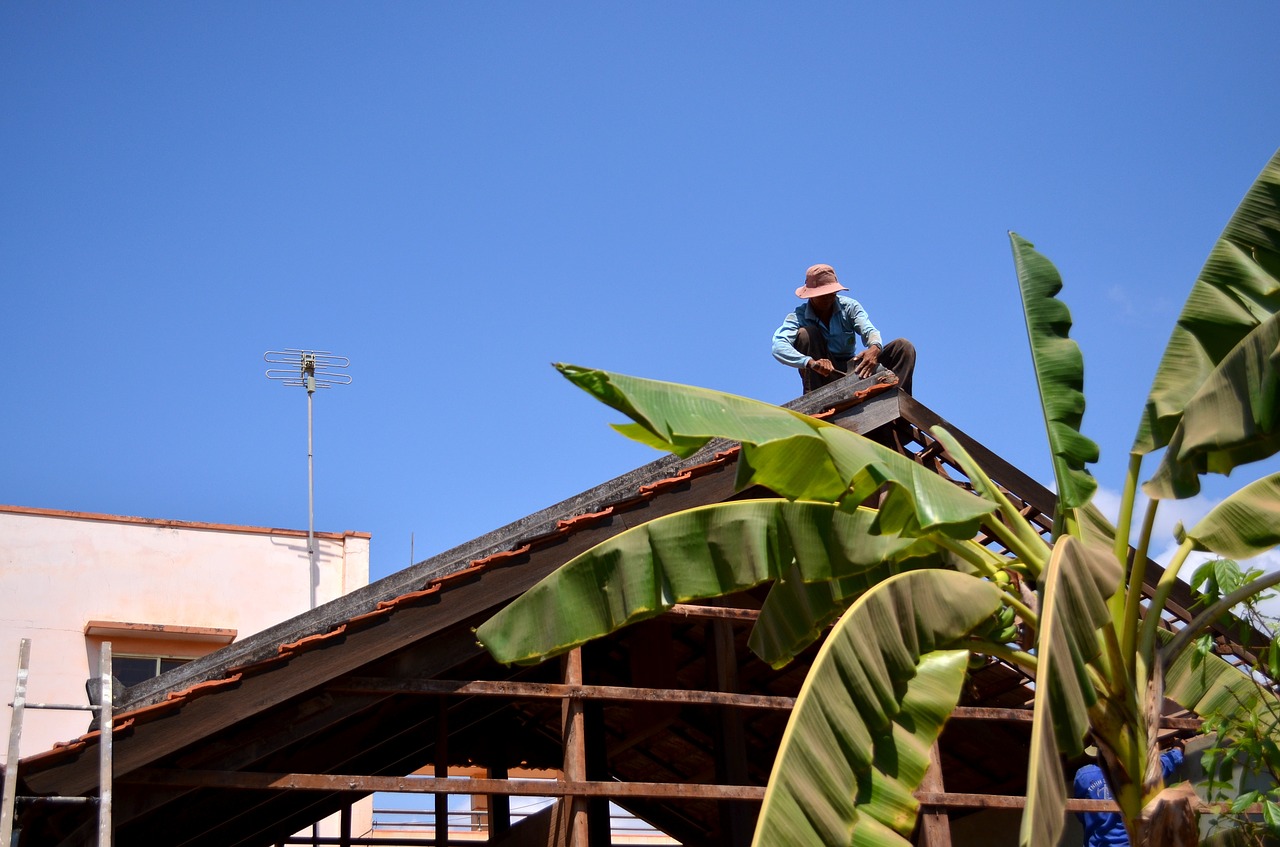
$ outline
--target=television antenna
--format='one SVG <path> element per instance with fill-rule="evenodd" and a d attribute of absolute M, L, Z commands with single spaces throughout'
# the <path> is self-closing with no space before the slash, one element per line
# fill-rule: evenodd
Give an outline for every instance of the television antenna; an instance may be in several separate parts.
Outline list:
<path fill-rule="evenodd" d="M 287 348 L 279 351 L 266 351 L 263 358 L 268 364 L 288 366 L 269 369 L 264 372 L 268 379 L 282 382 L 286 386 L 305 387 L 307 395 L 308 523 L 309 597 L 312 610 L 316 607 L 319 576 L 314 530 L 313 404 L 313 397 L 316 389 L 328 389 L 336 385 L 349 385 L 353 378 L 343 371 L 351 364 L 348 358 L 329 352 Z"/>

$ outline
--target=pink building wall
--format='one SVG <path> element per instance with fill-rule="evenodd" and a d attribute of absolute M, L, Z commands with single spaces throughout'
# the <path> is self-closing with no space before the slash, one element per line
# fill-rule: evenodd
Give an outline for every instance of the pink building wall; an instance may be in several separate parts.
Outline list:
<path fill-rule="evenodd" d="M 85 679 L 97 674 L 100 641 L 111 640 L 114 655 L 157 655 L 194 658 L 306 611 L 311 605 L 306 531 L 198 523 L 0 506 L 0 703 L 12 702 L 20 638 L 32 639 L 27 698 L 32 702 L 86 704 Z M 316 533 L 319 571 L 317 603 L 330 601 L 368 583 L 370 535 L 366 533 Z M 25 757 L 85 733 L 90 713 L 27 710 L 24 716 L 21 753 Z M 7 743 L 12 709 L 0 708 L 0 728 Z"/>

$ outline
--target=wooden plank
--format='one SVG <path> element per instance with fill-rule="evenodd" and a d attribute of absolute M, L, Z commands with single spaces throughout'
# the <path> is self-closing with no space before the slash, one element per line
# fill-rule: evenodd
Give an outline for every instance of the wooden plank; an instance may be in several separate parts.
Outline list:
<path fill-rule="evenodd" d="M 1013 795 L 995 795 L 963 793 L 926 792 L 918 791 L 915 796 L 922 806 L 936 808 L 959 809 L 999 809 L 1020 810 L 1026 807 L 1026 797 Z M 1069 812 L 1118 812 L 1120 807 L 1112 800 L 1092 800 L 1068 799 L 1065 808 Z"/>
<path fill-rule="evenodd" d="M 502 794 L 514 796 L 643 798 L 662 799 L 762 801 L 766 789 L 762 786 L 637 782 L 540 780 L 520 779 L 505 780 L 481 778 L 454 779 L 414 776 L 397 777 L 354 775 L 209 771 L 148 768 L 117 778 L 116 783 L 148 786 L 165 785 L 262 791 L 307 791 L 367 793 L 377 791 L 429 794 L 437 792 L 451 794 Z"/>
<path fill-rule="evenodd" d="M 354 692 L 370 694 L 406 694 L 509 697 L 520 699 L 562 699 L 568 697 L 575 699 L 711 705 L 786 711 L 794 707 L 795 698 L 779 696 L 741 694 L 726 692 L 676 689 L 636 688 L 623 686 L 579 685 L 478 680 L 474 681 L 353 677 L 330 684 L 326 689 L 333 692 Z"/>
<path fill-rule="evenodd" d="M 668 610 L 666 614 L 689 618 L 716 619 L 724 619 L 747 622 L 757 621 L 761 612 L 757 609 L 747 609 L 727 607 L 684 604 L 675 604 Z"/>

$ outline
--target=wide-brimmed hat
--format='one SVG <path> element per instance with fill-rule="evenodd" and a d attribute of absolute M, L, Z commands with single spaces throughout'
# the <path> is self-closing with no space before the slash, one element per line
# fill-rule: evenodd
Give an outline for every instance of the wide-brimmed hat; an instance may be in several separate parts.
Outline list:
<path fill-rule="evenodd" d="M 805 284 L 796 290 L 796 296 L 803 298 L 811 298 L 846 290 L 849 290 L 839 283 L 834 270 L 829 264 L 815 264 L 806 270 Z"/>

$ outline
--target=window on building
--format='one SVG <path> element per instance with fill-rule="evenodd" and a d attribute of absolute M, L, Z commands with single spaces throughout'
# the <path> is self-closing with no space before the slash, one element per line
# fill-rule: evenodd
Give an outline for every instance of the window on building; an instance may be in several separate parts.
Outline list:
<path fill-rule="evenodd" d="M 112 643 L 112 675 L 125 687 L 136 685 L 205 655 L 233 641 L 236 635 L 235 629 L 184 625 L 92 620 L 85 624 L 86 644 L 90 658 L 90 677 L 98 675 L 97 659 L 104 641 Z"/>
<path fill-rule="evenodd" d="M 117 655 L 112 657 L 112 666 L 113 676 L 125 686 L 132 686 L 157 676 L 164 672 L 187 663 L 191 659 L 154 656 L 135 656 Z"/>

